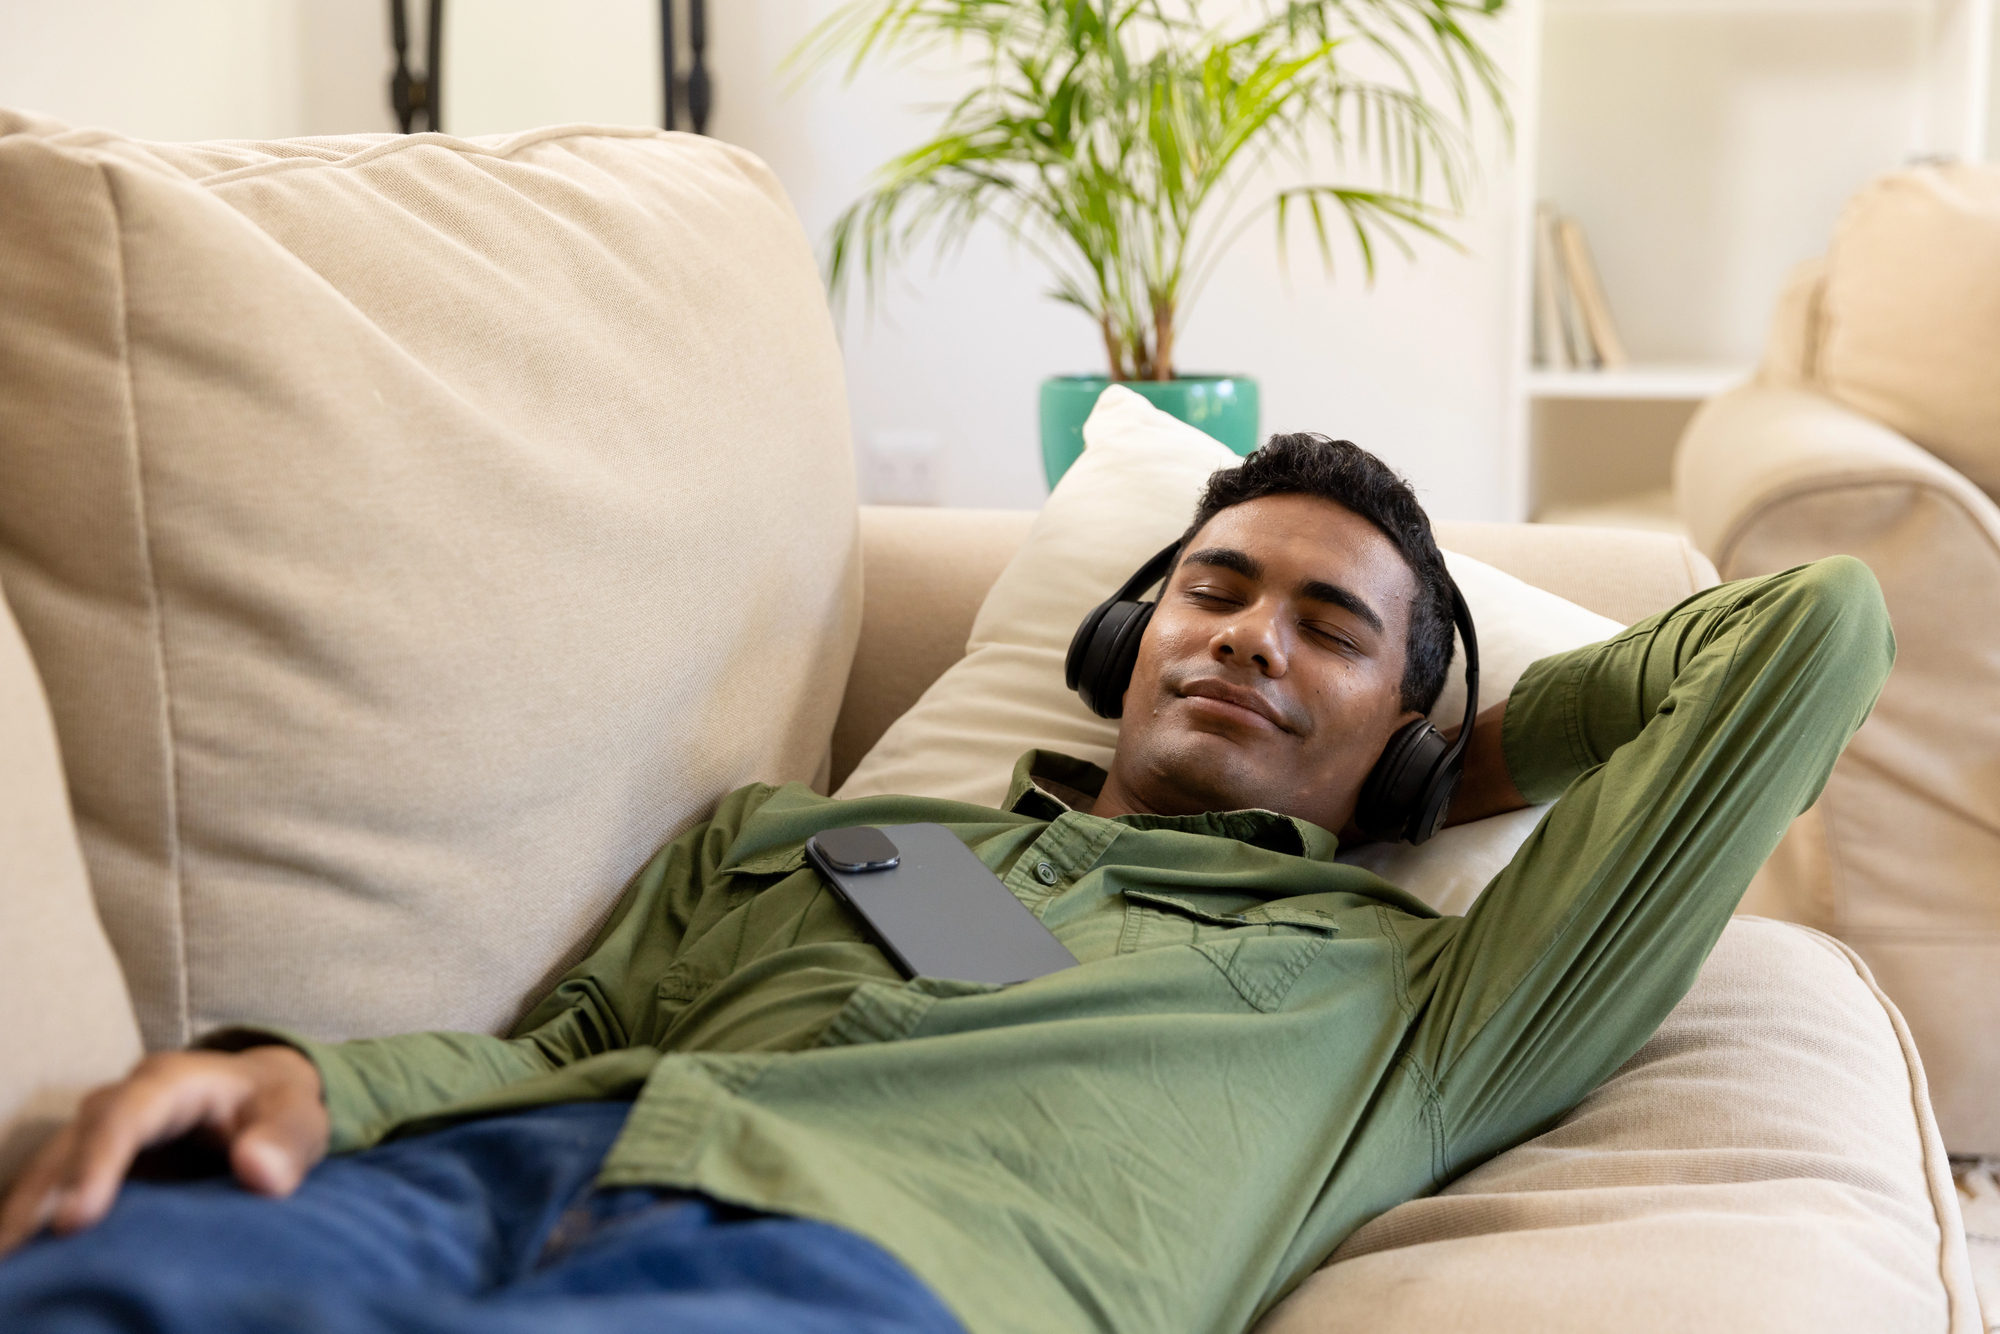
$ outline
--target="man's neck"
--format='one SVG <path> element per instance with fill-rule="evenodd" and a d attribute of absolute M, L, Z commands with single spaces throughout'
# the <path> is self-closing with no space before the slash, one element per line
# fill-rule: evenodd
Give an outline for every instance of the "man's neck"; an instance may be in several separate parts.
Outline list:
<path fill-rule="evenodd" d="M 1077 807 L 1094 815 L 1107 818 L 1127 814 L 1160 814 L 1150 806 L 1139 800 L 1127 790 L 1116 771 L 1114 759 L 1114 766 L 1096 797 L 1089 805 Z"/>

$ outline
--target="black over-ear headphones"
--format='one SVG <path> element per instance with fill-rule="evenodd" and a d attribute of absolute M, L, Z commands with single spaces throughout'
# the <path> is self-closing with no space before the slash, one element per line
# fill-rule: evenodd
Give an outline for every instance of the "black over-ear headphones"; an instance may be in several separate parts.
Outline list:
<path fill-rule="evenodd" d="M 1354 822 L 1371 838 L 1423 843 L 1439 830 L 1461 775 L 1465 750 L 1478 709 L 1479 660 L 1474 622 L 1463 596 L 1447 574 L 1454 621 L 1464 645 L 1467 695 L 1464 721 L 1456 739 L 1448 740 L 1426 719 L 1411 721 L 1393 735 L 1361 788 Z M 1177 542 L 1152 557 L 1110 598 L 1089 612 L 1075 633 L 1065 661 L 1065 681 L 1094 713 L 1106 718 L 1120 718 L 1141 640 L 1158 603 L 1138 600 L 1140 594 L 1166 577 L 1180 548 Z"/>

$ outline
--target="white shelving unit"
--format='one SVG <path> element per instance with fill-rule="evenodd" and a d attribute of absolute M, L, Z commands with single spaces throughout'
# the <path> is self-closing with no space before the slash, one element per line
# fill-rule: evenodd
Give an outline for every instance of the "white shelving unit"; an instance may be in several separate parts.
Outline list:
<path fill-rule="evenodd" d="M 1532 368 L 1524 372 L 1525 392 L 1533 399 L 1684 401 L 1705 399 L 1747 380 L 1755 369 L 1750 364 L 1647 364 L 1612 370 L 1551 370 Z"/>
<path fill-rule="evenodd" d="M 2000 143 L 2000 100 L 1994 92 L 1996 0 L 1524 0 L 1527 54 L 1516 100 L 1518 119 L 1510 506 L 1519 518 L 1671 527 L 1669 485 L 1673 445 L 1700 402 L 1749 378 L 1760 356 L 1771 310 L 1789 267 L 1824 252 L 1843 202 L 1875 175 L 1932 156 L 1984 161 Z M 1549 370 L 1532 365 L 1534 208 L 1541 199 L 1580 221 L 1589 239 L 1611 308 L 1635 364 L 1616 371 Z"/>

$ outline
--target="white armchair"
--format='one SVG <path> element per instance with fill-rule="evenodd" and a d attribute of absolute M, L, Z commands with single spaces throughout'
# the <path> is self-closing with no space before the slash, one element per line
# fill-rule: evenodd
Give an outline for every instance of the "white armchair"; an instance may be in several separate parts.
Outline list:
<path fill-rule="evenodd" d="M 1763 574 L 1838 552 L 1861 557 L 1881 580 L 1898 640 L 1898 664 L 1873 716 L 1852 742 L 1818 803 L 1798 824 L 1753 889 L 1746 908 L 1824 928 L 1856 948 L 1905 1015 L 1924 1059 L 1942 1135 L 1954 1154 L 2000 1156 L 2000 685 L 2000 509 L 1989 492 L 2000 483 L 2000 170 L 1952 166 L 1885 177 L 1851 203 L 1827 258 L 1800 267 L 1782 300 L 1758 380 L 1707 404 L 1689 426 L 1676 456 L 1675 491 L 1683 520 L 1725 580 Z"/>

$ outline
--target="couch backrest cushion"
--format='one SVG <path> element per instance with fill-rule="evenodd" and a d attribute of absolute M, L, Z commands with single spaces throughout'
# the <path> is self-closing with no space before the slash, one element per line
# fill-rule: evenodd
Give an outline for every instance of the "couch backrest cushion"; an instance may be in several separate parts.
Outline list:
<path fill-rule="evenodd" d="M 2000 166 L 1957 164 L 1915 168 L 1881 177 L 1858 194 L 1843 213 L 1828 255 L 1817 375 L 1827 393 L 1909 437 L 1963 473 L 1989 494 L 2000 496 Z"/>
<path fill-rule="evenodd" d="M 728 789 L 752 780 L 812 779 L 822 769 L 859 618 L 854 493 L 840 362 L 809 246 L 775 179 L 748 154 L 695 136 L 572 126 L 492 140 L 375 136 L 260 144 L 150 145 L 0 113 L 0 577 L 48 687 L 95 892 L 151 1046 L 178 1043 L 210 1025 L 256 1019 L 333 1037 L 422 1028 L 502 1029 L 586 943 L 633 868 Z"/>
<path fill-rule="evenodd" d="M 1020 548 L 1036 516 L 1032 511 L 863 505 L 859 510 L 865 590 L 862 625 L 833 742 L 831 783 L 838 788 L 878 740 L 964 652 L 974 619 L 992 584 Z"/>

